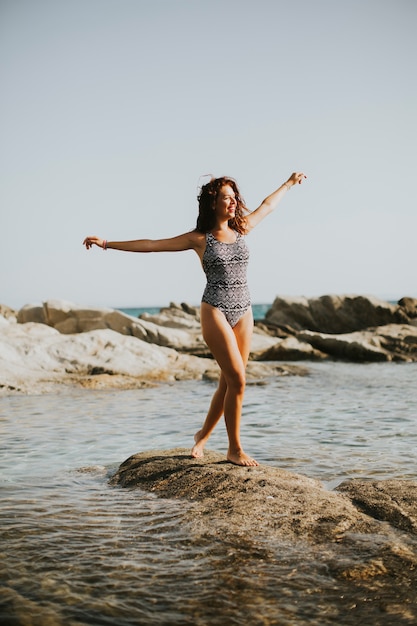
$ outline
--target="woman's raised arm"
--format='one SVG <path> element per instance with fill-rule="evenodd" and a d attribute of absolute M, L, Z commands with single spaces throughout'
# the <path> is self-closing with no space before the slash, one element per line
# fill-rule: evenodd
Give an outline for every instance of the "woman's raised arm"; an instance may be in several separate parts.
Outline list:
<path fill-rule="evenodd" d="M 126 241 L 110 241 L 94 236 L 89 236 L 84 239 L 83 243 L 88 251 L 94 245 L 95 245 L 105 250 L 112 249 L 121 251 L 147 253 L 150 252 L 159 252 L 182 251 L 193 249 L 197 251 L 203 245 L 201 234 L 194 231 L 192 231 L 175 237 L 155 240 L 149 239 L 142 239 Z"/>
<path fill-rule="evenodd" d="M 259 207 L 247 216 L 247 224 L 246 231 L 249 232 L 261 221 L 274 210 L 287 191 L 296 184 L 301 184 L 306 177 L 305 173 L 299 172 L 295 172 L 290 176 L 288 180 L 284 183 L 275 191 L 264 199 Z"/>

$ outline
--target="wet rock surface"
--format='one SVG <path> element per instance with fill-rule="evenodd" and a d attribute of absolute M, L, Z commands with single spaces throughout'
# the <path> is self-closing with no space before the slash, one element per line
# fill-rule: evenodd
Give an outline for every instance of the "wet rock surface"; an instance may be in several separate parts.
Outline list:
<path fill-rule="evenodd" d="M 268 546 L 282 546 L 293 561 L 293 571 L 320 570 L 324 586 L 330 583 L 338 597 L 338 614 L 344 605 L 351 613 L 357 602 L 361 609 L 359 623 L 380 624 L 415 624 L 417 619 L 417 542 L 415 536 L 415 523 L 417 511 L 417 484 L 410 481 L 397 480 L 383 481 L 347 481 L 335 491 L 327 491 L 319 481 L 274 467 L 264 465 L 254 468 L 241 468 L 228 463 L 223 455 L 208 451 L 202 459 L 192 459 L 186 449 L 172 450 L 142 452 L 132 456 L 121 465 L 110 481 L 113 486 L 149 491 L 161 498 L 181 498 L 184 502 L 184 519 L 189 525 L 192 533 L 202 536 L 218 537 L 226 546 L 247 546 L 250 550 L 262 546 L 263 558 L 268 558 Z M 338 623 L 345 623 L 340 613 Z M 378 493 L 386 495 L 379 499 Z"/>
<path fill-rule="evenodd" d="M 216 523 L 227 528 L 231 523 L 242 532 L 253 532 L 255 522 L 257 532 L 270 532 L 287 537 L 291 535 L 315 540 L 331 539 L 348 530 L 363 531 L 375 530 L 376 526 L 371 518 L 364 515 L 356 509 L 348 498 L 325 490 L 318 481 L 266 465 L 253 468 L 240 467 L 227 462 L 222 454 L 207 451 L 202 459 L 192 459 L 188 450 L 177 449 L 171 451 L 135 454 L 122 464 L 111 482 L 126 487 L 137 487 L 151 491 L 163 497 L 179 497 L 198 503 L 206 515 L 216 515 Z"/>
<path fill-rule="evenodd" d="M 193 459 L 187 449 L 174 449 L 165 451 L 154 451 L 135 454 L 121 464 L 111 481 L 123 487 L 138 487 L 165 497 L 184 498 L 193 502 L 199 502 L 207 511 L 216 515 L 220 521 L 224 514 L 228 525 L 231 517 L 240 519 L 239 528 L 253 531 L 253 521 L 255 517 L 257 531 L 266 530 L 279 534 L 298 536 L 315 541 L 340 539 L 347 532 L 384 533 L 386 528 L 380 521 L 389 521 L 393 527 L 417 534 L 417 483 L 405 480 L 367 481 L 352 480 L 341 484 L 336 491 L 329 491 L 317 480 L 268 465 L 261 465 L 257 467 L 241 467 L 228 462 L 222 454 L 207 450 L 203 458 Z"/>
<path fill-rule="evenodd" d="M 396 528 L 417 535 L 417 483 L 407 480 L 385 480 L 381 481 L 352 479 L 339 485 L 337 491 L 346 495 L 358 509 L 378 520 L 386 521 Z"/>

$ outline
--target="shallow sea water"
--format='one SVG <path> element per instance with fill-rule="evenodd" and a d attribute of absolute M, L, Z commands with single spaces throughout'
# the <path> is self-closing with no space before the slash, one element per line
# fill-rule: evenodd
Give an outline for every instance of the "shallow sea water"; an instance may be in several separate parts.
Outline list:
<path fill-rule="evenodd" d="M 248 539 L 227 539 L 214 535 L 197 535 L 186 520 L 183 511 L 192 504 L 157 498 L 151 494 L 108 486 L 108 479 L 123 460 L 138 451 L 190 446 L 214 389 L 210 382 L 182 382 L 153 388 L 127 391 L 68 390 L 57 395 L 0 397 L 1 452 L 0 457 L 0 620 L 2 624 L 64 625 L 243 624 L 315 625 L 338 624 L 413 624 L 415 616 L 398 618 L 388 615 L 366 617 L 376 599 L 370 596 L 351 602 L 338 581 L 330 576 L 319 554 L 315 562 L 303 558 L 303 546 Z M 417 364 L 369 364 L 309 363 L 310 376 L 284 377 L 247 388 L 242 432 L 245 449 L 262 462 L 317 478 L 331 489 L 347 478 L 405 478 L 417 480 L 415 452 L 417 445 Z M 227 441 L 223 423 L 212 436 L 209 448 L 226 452 Z"/>

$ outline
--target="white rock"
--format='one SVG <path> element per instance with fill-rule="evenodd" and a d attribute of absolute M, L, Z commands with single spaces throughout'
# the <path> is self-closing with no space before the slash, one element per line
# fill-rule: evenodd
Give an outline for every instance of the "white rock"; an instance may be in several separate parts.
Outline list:
<path fill-rule="evenodd" d="M 202 375 L 209 364 L 202 359 L 180 355 L 174 350 L 147 343 L 132 336 L 126 336 L 109 329 L 105 329 L 70 335 L 60 334 L 57 330 L 46 325 L 37 323 L 15 324 L 8 323 L 0 325 L 0 387 L 4 390 L 16 388 L 32 392 L 36 390 L 36 385 L 49 381 L 66 380 L 69 375 L 86 376 L 95 373 L 105 373 L 136 378 L 163 379 L 187 377 Z"/>

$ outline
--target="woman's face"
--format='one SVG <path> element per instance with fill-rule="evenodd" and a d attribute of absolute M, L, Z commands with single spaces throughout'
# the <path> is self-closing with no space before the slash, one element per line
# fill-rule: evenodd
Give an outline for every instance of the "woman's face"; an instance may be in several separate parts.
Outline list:
<path fill-rule="evenodd" d="M 230 185 L 225 185 L 220 188 L 217 196 L 216 203 L 216 213 L 218 217 L 228 219 L 232 219 L 235 215 L 236 208 L 237 204 L 236 202 L 235 193 L 233 189 Z"/>

